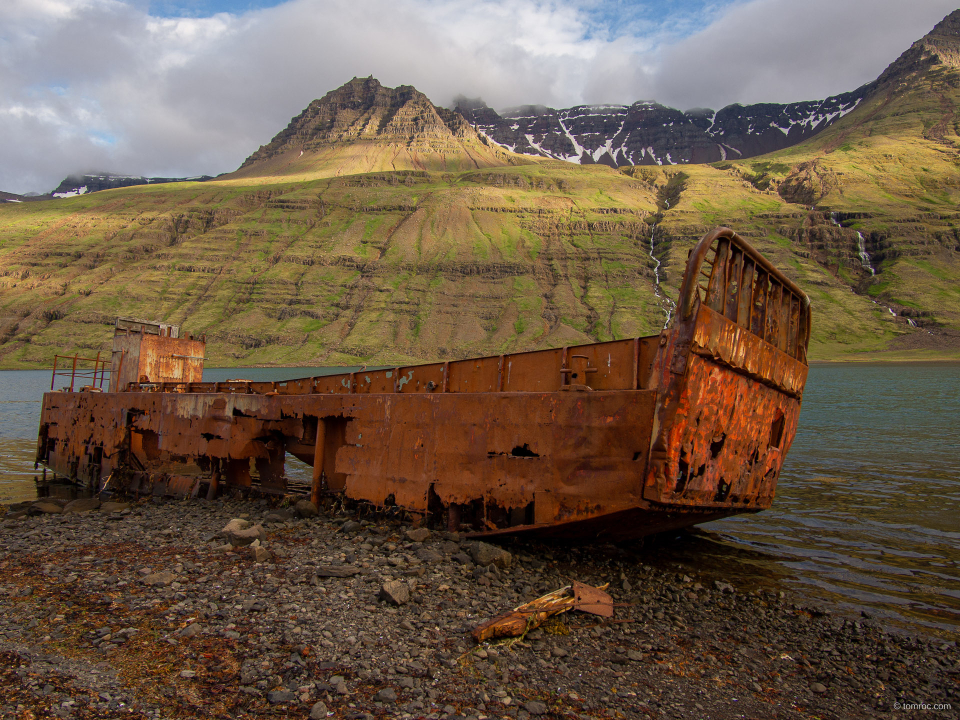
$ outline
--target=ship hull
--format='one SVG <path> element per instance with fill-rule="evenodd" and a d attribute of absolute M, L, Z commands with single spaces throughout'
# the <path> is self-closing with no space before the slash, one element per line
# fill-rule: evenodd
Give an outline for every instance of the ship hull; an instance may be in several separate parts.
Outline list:
<path fill-rule="evenodd" d="M 316 502 L 341 496 L 380 507 L 397 507 L 429 524 L 480 535 L 522 534 L 577 539 L 629 539 L 769 507 L 797 425 L 806 373 L 809 308 L 804 295 L 731 231 L 716 232 L 702 240 L 688 265 L 686 278 L 701 277 L 704 264 L 712 268 L 709 284 L 692 289 L 685 278 L 677 323 L 657 336 L 441 363 L 347 373 L 280 382 L 199 382 L 197 374 L 151 356 L 154 346 L 197 365 L 198 342 L 190 338 L 190 354 L 176 354 L 176 338 L 137 343 L 136 334 L 118 330 L 120 355 L 114 357 L 115 375 L 129 378 L 111 391 L 51 392 L 44 395 L 37 460 L 56 473 L 99 489 L 183 496 L 252 491 L 282 495 L 291 490 L 285 475 L 286 457 L 293 456 L 313 466 L 311 497 Z M 150 378 L 139 370 L 166 367 L 176 379 Z"/>

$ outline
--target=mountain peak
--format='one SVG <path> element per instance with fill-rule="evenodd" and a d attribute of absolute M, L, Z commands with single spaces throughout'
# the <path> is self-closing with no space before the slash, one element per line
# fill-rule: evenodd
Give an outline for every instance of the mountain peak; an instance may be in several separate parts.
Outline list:
<path fill-rule="evenodd" d="M 342 174 L 397 169 L 466 169 L 511 163 L 506 153 L 485 143 L 461 114 L 436 106 L 421 92 L 409 84 L 389 89 L 372 77 L 355 78 L 313 102 L 266 145 L 261 147 L 245 161 L 238 172 L 245 175 L 262 173 L 281 174 L 305 172 Z"/>
<path fill-rule="evenodd" d="M 915 42 L 879 76 L 874 85 L 880 86 L 899 82 L 923 73 L 938 65 L 960 69 L 960 10 L 955 10 L 949 14 L 934 27 L 931 32 Z"/>

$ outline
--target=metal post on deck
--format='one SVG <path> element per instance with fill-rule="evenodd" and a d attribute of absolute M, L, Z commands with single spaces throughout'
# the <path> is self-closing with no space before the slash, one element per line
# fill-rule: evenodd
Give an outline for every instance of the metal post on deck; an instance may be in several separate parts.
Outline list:
<path fill-rule="evenodd" d="M 53 372 L 51 380 L 51 391 L 55 390 L 54 389 L 57 370 L 57 361 L 59 357 L 58 355 L 55 355 L 55 359 Z"/>
<path fill-rule="evenodd" d="M 311 500 L 316 507 L 319 508 L 320 502 L 321 480 L 324 465 L 325 455 L 326 424 L 322 418 L 318 418 L 316 443 L 315 443 L 313 468 Z"/>
<path fill-rule="evenodd" d="M 78 358 L 78 354 L 75 354 L 73 361 L 72 371 L 71 375 L 70 392 L 74 392 L 74 385 L 76 369 L 77 362 Z"/>
<path fill-rule="evenodd" d="M 98 385 L 98 371 L 100 367 L 100 356 L 102 352 L 98 351 L 95 363 L 93 378 L 93 383 L 91 384 L 95 387 L 98 387 L 102 389 L 102 379 Z"/>

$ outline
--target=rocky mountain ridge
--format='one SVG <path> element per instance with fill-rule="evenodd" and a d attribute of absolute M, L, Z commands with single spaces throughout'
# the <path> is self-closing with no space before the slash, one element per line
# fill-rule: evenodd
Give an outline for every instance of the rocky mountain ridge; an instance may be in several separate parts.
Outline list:
<path fill-rule="evenodd" d="M 731 105 L 720 110 L 696 109 L 683 112 L 652 101 L 639 101 L 630 106 L 618 105 L 580 106 L 560 110 L 538 106 L 525 106 L 504 111 L 502 116 L 479 100 L 460 100 L 455 109 L 473 124 L 480 133 L 499 145 L 513 152 L 585 164 L 604 164 L 614 167 L 630 165 L 700 164 L 749 158 L 795 145 L 813 136 L 857 107 L 870 87 L 864 86 L 856 90 L 822 100 L 786 104 L 764 103 L 747 106 Z"/>
<path fill-rule="evenodd" d="M 110 189 L 142 185 L 161 184 L 190 181 L 199 182 L 210 180 L 212 176 L 207 175 L 175 178 L 165 177 L 153 177 L 122 175 L 107 173 L 91 173 L 80 175 L 71 175 L 64 179 L 56 189 L 52 191 L 51 196 L 55 198 L 63 198 Z"/>
<path fill-rule="evenodd" d="M 703 164 L 729 160 L 741 160 L 789 148 L 810 139 L 858 107 L 865 99 L 898 87 L 903 87 L 921 74 L 938 66 L 960 68 L 960 11 L 955 11 L 938 23 L 930 33 L 914 43 L 875 80 L 851 91 L 820 100 L 788 103 L 733 104 L 717 110 L 698 108 L 682 112 L 653 101 L 639 101 L 629 105 L 585 105 L 562 109 L 528 105 L 497 112 L 478 99 L 457 98 L 454 109 L 487 138 L 512 152 L 585 164 L 605 164 L 610 166 Z"/>
<path fill-rule="evenodd" d="M 68 198 L 109 189 L 181 182 L 201 182 L 213 179 L 210 175 L 177 178 L 167 177 L 153 177 L 121 175 L 110 173 L 69 174 L 53 191 L 45 194 L 33 193 L 22 195 L 0 192 L 0 202 L 18 202 Z"/>

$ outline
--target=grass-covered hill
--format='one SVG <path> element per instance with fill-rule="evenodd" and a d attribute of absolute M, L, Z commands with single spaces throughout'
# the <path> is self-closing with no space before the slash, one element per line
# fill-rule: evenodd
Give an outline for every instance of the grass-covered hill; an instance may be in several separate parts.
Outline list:
<path fill-rule="evenodd" d="M 500 150 L 411 88 L 388 89 L 359 80 L 315 103 L 233 174 L 214 181 L 116 189 L 62 200 L 0 205 L 0 368 L 47 366 L 55 353 L 108 351 L 115 316 L 128 315 L 182 323 L 186 332 L 206 334 L 211 365 L 385 363 L 468 356 L 657 333 L 670 303 L 655 295 L 657 260 L 664 293 L 675 298 L 687 252 L 702 234 L 721 223 L 738 230 L 802 286 L 814 302 L 813 359 L 960 357 L 960 141 L 955 111 L 960 90 L 953 24 L 919 42 L 888 70 L 862 104 L 816 138 L 774 155 L 707 166 L 608 168 L 529 159 Z"/>

